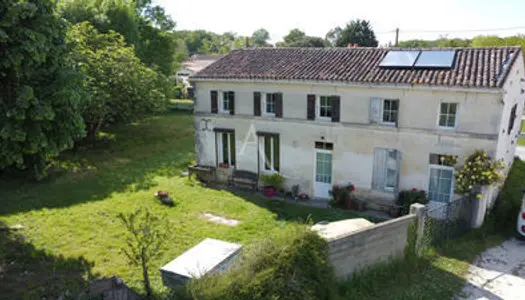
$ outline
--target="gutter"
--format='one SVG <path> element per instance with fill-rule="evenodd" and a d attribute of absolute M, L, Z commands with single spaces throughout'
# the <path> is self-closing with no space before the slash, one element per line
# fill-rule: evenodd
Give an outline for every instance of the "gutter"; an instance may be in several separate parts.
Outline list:
<path fill-rule="evenodd" d="M 255 79 L 237 79 L 215 78 L 206 78 L 190 77 L 190 82 L 216 82 L 239 83 L 260 83 L 283 84 L 298 84 L 343 87 L 377 88 L 388 89 L 404 89 L 425 90 L 444 91 L 467 92 L 476 92 L 494 94 L 503 94 L 503 88 L 482 88 L 472 87 L 442 86 L 438 86 L 414 84 L 390 84 L 368 83 L 352 83 L 336 81 L 303 80 L 293 80 Z"/>

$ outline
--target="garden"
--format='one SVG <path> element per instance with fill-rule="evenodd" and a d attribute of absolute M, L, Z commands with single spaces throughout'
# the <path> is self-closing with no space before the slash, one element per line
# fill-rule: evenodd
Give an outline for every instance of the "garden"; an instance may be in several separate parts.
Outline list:
<path fill-rule="evenodd" d="M 0 233 L 0 295 L 12 299 L 46 297 L 55 298 L 67 292 L 83 291 L 92 278 L 116 275 L 137 291 L 143 292 L 140 267 L 130 266 L 122 250 L 125 246 L 126 230 L 118 218 L 119 214 L 130 214 L 139 208 L 146 208 L 161 219 L 168 234 L 164 252 L 151 263 L 150 274 L 153 290 L 157 293 L 167 292 L 161 282 L 158 268 L 207 237 L 248 245 L 267 237 L 299 227 L 310 217 L 312 222 L 323 220 L 330 221 L 356 217 L 352 212 L 301 206 L 286 202 L 268 199 L 260 195 L 206 188 L 179 176 L 192 162 L 194 155 L 194 138 L 191 115 L 186 113 L 171 113 L 128 125 L 114 127 L 100 134 L 96 142 L 77 146 L 74 150 L 63 153 L 50 169 L 48 177 L 39 182 L 5 172 L 0 179 L 3 200 L 0 209 L 0 219 L 9 225 L 24 226 L 18 233 L 24 238 L 10 239 Z M 211 222 L 201 216 L 206 213 L 240 221 L 237 226 L 222 225 Z M 153 196 L 159 190 L 169 192 L 175 205 L 167 207 Z"/>

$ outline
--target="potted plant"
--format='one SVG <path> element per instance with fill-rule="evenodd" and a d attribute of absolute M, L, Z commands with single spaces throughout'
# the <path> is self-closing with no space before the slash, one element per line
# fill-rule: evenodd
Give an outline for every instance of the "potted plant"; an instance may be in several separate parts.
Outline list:
<path fill-rule="evenodd" d="M 283 176 L 278 173 L 276 173 L 269 175 L 265 174 L 261 175 L 261 180 L 263 181 L 264 185 L 264 195 L 267 197 L 272 197 L 276 195 L 276 191 L 278 191 L 283 183 L 284 183 L 285 179 Z"/>

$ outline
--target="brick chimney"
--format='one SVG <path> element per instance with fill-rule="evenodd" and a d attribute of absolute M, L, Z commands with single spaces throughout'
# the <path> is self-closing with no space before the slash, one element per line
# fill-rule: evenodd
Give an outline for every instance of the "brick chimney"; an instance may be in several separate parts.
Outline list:
<path fill-rule="evenodd" d="M 358 44 L 356 44 L 348 43 L 347 48 L 358 48 Z"/>
<path fill-rule="evenodd" d="M 358 48 L 359 47 L 358 44 L 353 44 L 353 48 Z"/>

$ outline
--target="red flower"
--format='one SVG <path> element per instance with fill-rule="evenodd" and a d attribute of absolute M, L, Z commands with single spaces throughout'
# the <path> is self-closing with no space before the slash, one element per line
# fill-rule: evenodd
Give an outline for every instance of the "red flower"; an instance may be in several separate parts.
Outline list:
<path fill-rule="evenodd" d="M 354 191 L 355 190 L 355 186 L 353 184 L 351 185 L 350 186 L 351 191 Z"/>
<path fill-rule="evenodd" d="M 412 188 L 412 192 L 417 192 L 418 191 L 417 188 Z"/>
<path fill-rule="evenodd" d="M 337 184 L 333 186 L 333 189 L 338 189 L 339 187 Z"/>

